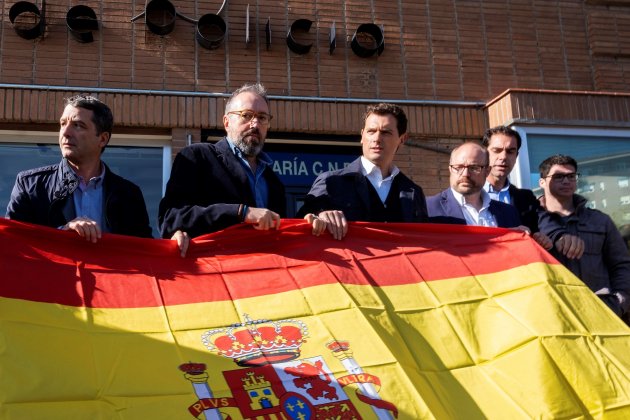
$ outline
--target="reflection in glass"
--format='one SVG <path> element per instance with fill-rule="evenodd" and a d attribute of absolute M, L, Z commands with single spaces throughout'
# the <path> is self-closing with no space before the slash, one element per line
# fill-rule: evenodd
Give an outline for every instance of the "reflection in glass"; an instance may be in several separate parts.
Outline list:
<path fill-rule="evenodd" d="M 529 157 L 531 168 L 530 178 L 535 196 L 539 196 L 544 192 L 538 186 L 539 173 L 538 166 L 544 159 L 555 154 L 566 154 L 575 158 L 578 163 L 580 175 L 577 186 L 577 193 L 583 196 L 589 200 L 589 207 L 598 208 L 597 203 L 602 203 L 600 209 L 608 213 L 618 226 L 630 223 L 630 156 L 630 138 L 548 135 L 529 134 L 528 139 Z"/>

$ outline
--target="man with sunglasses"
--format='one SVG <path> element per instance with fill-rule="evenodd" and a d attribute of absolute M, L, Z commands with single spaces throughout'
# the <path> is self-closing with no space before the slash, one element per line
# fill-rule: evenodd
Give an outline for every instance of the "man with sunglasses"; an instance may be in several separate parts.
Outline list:
<path fill-rule="evenodd" d="M 158 218 L 162 237 L 170 237 L 178 230 L 184 231 L 191 237 L 217 231 L 242 222 L 247 223 L 260 230 L 277 229 L 286 210 L 285 187 L 272 169 L 272 159 L 262 151 L 271 119 L 266 89 L 260 84 L 246 84 L 235 91 L 227 101 L 223 121 L 227 136 L 215 144 L 201 143 L 190 145 L 181 150 L 175 159 L 164 197 L 160 202 Z M 324 223 L 318 220 L 310 223 Z"/>
<path fill-rule="evenodd" d="M 476 143 L 468 142 L 459 146 L 452 151 L 449 164 L 450 180 L 450 187 L 437 195 L 427 198 L 427 205 L 430 222 L 437 223 L 463 224 L 481 226 L 513 228 L 519 227 L 524 230 L 528 229 L 520 226 L 520 220 L 516 207 L 491 199 L 489 195 L 483 188 L 486 178 L 490 171 L 488 150 Z"/>
<path fill-rule="evenodd" d="M 620 317 L 628 313 L 630 306 L 630 259 L 623 239 L 611 218 L 600 211 L 587 207 L 587 199 L 576 194 L 578 177 L 578 164 L 572 157 L 564 155 L 554 155 L 544 160 L 539 167 L 540 176 L 539 183 L 544 192 L 541 202 L 543 208 L 539 213 L 539 229 L 549 236 L 556 246 L 550 251 L 557 259 L 579 278 L 613 310 Z M 573 235 L 582 239 L 584 246 L 583 254 L 578 258 L 568 258 L 562 250 L 567 235 Z"/>

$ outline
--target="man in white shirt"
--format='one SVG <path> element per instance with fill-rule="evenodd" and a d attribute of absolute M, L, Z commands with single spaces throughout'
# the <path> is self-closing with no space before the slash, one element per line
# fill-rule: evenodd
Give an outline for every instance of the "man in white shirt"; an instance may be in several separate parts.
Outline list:
<path fill-rule="evenodd" d="M 427 203 L 430 222 L 447 223 L 509 228 L 521 226 L 517 210 L 512 206 L 492 199 L 483 188 L 486 178 L 490 171 L 488 150 L 476 143 L 468 142 L 459 146 L 452 151 L 449 164 L 450 178 L 450 187 L 439 194 L 428 198 Z M 525 227 L 520 228 L 527 231 Z"/>
<path fill-rule="evenodd" d="M 326 172 L 319 175 L 312 186 L 298 215 L 302 216 L 312 214 L 326 222 L 326 229 L 337 239 L 344 238 L 348 228 L 347 221 L 393 222 L 425 222 L 427 218 L 425 197 L 422 189 L 402 173 L 393 163 L 397 149 L 407 140 L 407 116 L 398 105 L 382 103 L 368 107 L 363 117 L 364 125 L 361 134 L 362 156 L 351 163 L 344 169 Z"/>

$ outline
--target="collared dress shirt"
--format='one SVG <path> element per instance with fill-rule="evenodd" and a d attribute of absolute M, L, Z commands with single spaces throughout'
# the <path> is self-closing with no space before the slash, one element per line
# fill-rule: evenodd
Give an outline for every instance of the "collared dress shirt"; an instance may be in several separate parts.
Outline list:
<path fill-rule="evenodd" d="M 462 209 L 463 214 L 466 220 L 467 225 L 494 227 L 498 226 L 496 219 L 493 214 L 489 211 L 489 207 L 491 200 L 490 195 L 485 190 L 481 189 L 482 206 L 479 211 L 465 201 L 465 197 L 461 194 L 451 188 L 452 193 Z"/>
<path fill-rule="evenodd" d="M 384 204 L 391 189 L 392 184 L 395 177 L 400 171 L 395 165 L 392 167 L 390 175 L 385 178 L 382 177 L 382 173 L 379 167 L 374 164 L 361 155 L 362 170 L 364 177 L 365 175 L 375 189 L 382 203 Z"/>
<path fill-rule="evenodd" d="M 98 177 L 94 177 L 86 181 L 85 179 L 77 175 L 79 183 L 73 194 L 73 200 L 75 208 L 75 213 L 77 217 L 86 217 L 95 221 L 103 232 L 108 232 L 106 224 L 103 223 L 103 183 L 105 172 L 104 166 L 101 166 L 101 172 Z"/>
<path fill-rule="evenodd" d="M 240 149 L 228 138 L 228 142 L 230 147 L 245 169 L 246 174 L 247 174 L 251 189 L 255 197 L 256 206 L 260 208 L 268 208 L 268 186 L 263 174 L 265 169 L 272 166 L 273 162 L 269 156 L 264 152 L 259 153 L 257 157 L 258 162 L 255 174 L 252 170 L 247 160 Z"/>
<path fill-rule="evenodd" d="M 509 190 L 510 184 L 509 180 L 506 184 L 503 188 L 499 190 L 495 190 L 491 184 L 487 180 L 483 189 L 488 193 L 491 199 L 502 202 L 508 204 L 512 204 L 511 196 Z"/>

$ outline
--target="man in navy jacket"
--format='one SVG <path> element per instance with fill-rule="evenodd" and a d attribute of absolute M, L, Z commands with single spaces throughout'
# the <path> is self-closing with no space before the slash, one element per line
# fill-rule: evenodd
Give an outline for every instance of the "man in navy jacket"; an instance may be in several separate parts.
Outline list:
<path fill-rule="evenodd" d="M 311 188 L 299 213 L 301 215 L 313 214 L 325 221 L 329 232 L 337 239 L 343 238 L 347 232 L 347 221 L 396 222 L 426 222 L 427 218 L 425 198 L 422 189 L 401 172 L 393 162 L 398 149 L 407 139 L 407 118 L 402 108 L 394 104 L 383 103 L 369 106 L 363 116 L 364 126 L 361 132 L 362 155 L 347 167 L 340 170 L 326 172 L 318 176 Z"/>
<path fill-rule="evenodd" d="M 483 187 L 486 178 L 490 170 L 488 151 L 477 143 L 468 142 L 459 146 L 452 151 L 449 164 L 450 178 L 450 187 L 439 194 L 428 198 L 427 205 L 429 216 L 429 221 L 435 223 L 446 223 L 509 228 L 519 227 L 521 223 L 517 211 L 513 206 L 491 199 Z M 525 227 L 520 226 L 523 230 L 530 231 Z"/>
<path fill-rule="evenodd" d="M 90 242 L 96 242 L 104 232 L 142 237 L 151 237 L 151 228 L 142 192 L 135 184 L 113 173 L 101 160 L 101 156 L 110 139 L 113 125 L 113 117 L 110 108 L 95 97 L 79 95 L 68 99 L 60 120 L 59 144 L 63 160 L 58 164 L 20 172 L 17 177 L 5 215 L 10 219 L 73 231 Z"/>

